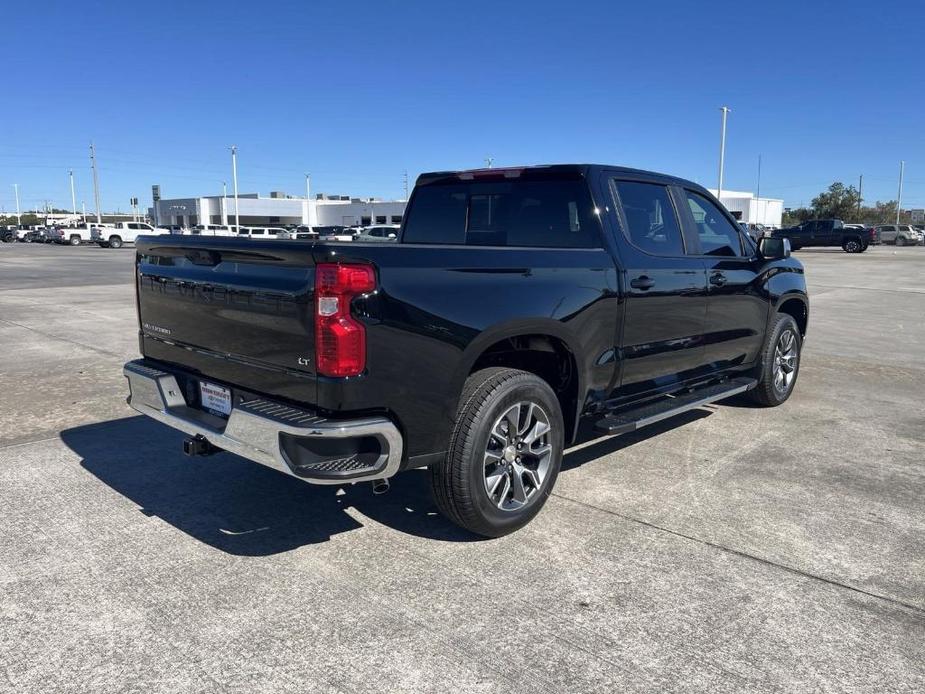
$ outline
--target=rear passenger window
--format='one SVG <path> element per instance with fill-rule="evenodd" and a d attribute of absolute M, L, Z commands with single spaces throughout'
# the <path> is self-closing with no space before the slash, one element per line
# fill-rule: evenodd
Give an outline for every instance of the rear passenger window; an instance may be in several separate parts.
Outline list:
<path fill-rule="evenodd" d="M 742 256 L 742 251 L 741 239 L 738 231 L 714 203 L 702 196 L 691 191 L 684 191 L 696 226 L 701 248 L 701 253 L 705 255 L 726 256 Z"/>
<path fill-rule="evenodd" d="M 580 248 L 600 247 L 599 221 L 586 184 L 581 180 L 482 182 L 467 184 L 441 184 L 421 187 L 415 193 L 405 218 L 404 243 L 460 244 L 486 246 Z"/>
<path fill-rule="evenodd" d="M 623 231 L 628 241 L 641 250 L 652 255 L 667 256 L 681 256 L 685 255 L 681 232 L 667 188 L 663 185 L 615 180 L 614 184 L 623 212 L 625 222 Z"/>

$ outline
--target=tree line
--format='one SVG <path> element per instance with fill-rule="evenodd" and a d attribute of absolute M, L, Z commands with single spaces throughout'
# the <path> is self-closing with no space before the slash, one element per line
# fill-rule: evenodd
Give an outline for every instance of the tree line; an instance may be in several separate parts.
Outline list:
<path fill-rule="evenodd" d="M 783 226 L 793 226 L 810 219 L 839 219 L 847 223 L 857 223 L 869 225 L 896 223 L 897 200 L 883 202 L 877 201 L 871 206 L 865 205 L 857 188 L 852 185 L 847 186 L 841 182 L 834 182 L 824 191 L 812 199 L 810 207 L 802 207 L 785 210 L 782 221 Z M 900 223 L 909 223 L 911 219 L 910 211 L 906 210 L 900 213 Z"/>

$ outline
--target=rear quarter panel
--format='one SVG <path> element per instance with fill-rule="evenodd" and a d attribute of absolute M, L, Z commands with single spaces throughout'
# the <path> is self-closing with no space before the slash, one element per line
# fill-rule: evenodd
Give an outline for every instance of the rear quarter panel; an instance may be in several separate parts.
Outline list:
<path fill-rule="evenodd" d="M 377 268 L 380 289 L 367 308 L 367 373 L 354 379 L 318 379 L 318 405 L 334 410 L 365 410 L 385 407 L 403 427 L 411 457 L 446 450 L 462 386 L 478 356 L 494 343 L 513 335 L 544 334 L 559 338 L 575 356 L 580 377 L 579 393 L 608 387 L 615 366 L 606 358 L 613 350 L 619 312 L 616 271 L 610 254 L 602 249 L 545 249 L 403 244 L 348 244 L 319 249 L 315 261 L 371 261 Z"/>

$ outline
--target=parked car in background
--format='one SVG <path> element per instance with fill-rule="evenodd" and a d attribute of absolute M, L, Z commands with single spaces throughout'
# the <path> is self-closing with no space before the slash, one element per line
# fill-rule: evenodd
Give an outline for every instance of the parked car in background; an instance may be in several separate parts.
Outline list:
<path fill-rule="evenodd" d="M 339 225 L 331 225 L 327 226 L 318 226 L 314 227 L 321 239 L 337 241 L 350 241 L 354 240 L 359 232 L 351 228 Z"/>
<path fill-rule="evenodd" d="M 187 232 L 192 235 L 219 236 L 235 236 L 235 230 L 232 225 L 196 225 Z"/>
<path fill-rule="evenodd" d="M 772 231 L 772 238 L 789 238 L 793 251 L 806 247 L 841 247 L 845 252 L 852 253 L 864 252 L 869 246 L 869 235 L 861 228 L 846 227 L 842 220 L 834 219 L 809 220 L 797 226 Z"/>
<path fill-rule="evenodd" d="M 246 236 L 252 238 L 286 240 L 294 238 L 293 233 L 282 227 L 269 227 L 241 226 L 238 231 L 238 236 Z"/>
<path fill-rule="evenodd" d="M 58 230 L 60 233 L 55 240 L 58 243 L 66 243 L 70 245 L 79 245 L 82 243 L 91 243 L 95 242 L 92 233 L 93 228 L 101 228 L 112 227 L 112 224 L 89 222 L 82 222 L 72 227 L 60 227 Z"/>
<path fill-rule="evenodd" d="M 50 243 L 54 240 L 49 235 L 49 230 L 44 227 L 37 227 L 28 231 L 27 231 L 22 235 L 21 240 L 27 243 Z"/>
<path fill-rule="evenodd" d="M 920 245 L 923 241 L 922 234 L 909 225 L 884 224 L 886 225 L 876 225 L 875 230 L 881 242 L 885 244 L 893 244 L 898 246 L 913 245 Z"/>
<path fill-rule="evenodd" d="M 354 240 L 362 242 L 383 242 L 396 241 L 401 227 L 397 225 L 378 225 L 365 228 L 360 233 L 355 236 Z"/>
<path fill-rule="evenodd" d="M 482 536 L 502 536 L 526 525 L 540 510 L 553 491 L 565 448 L 578 441 L 585 426 L 601 435 L 620 435 L 740 393 L 762 406 L 777 406 L 789 399 L 797 380 L 809 309 L 803 266 L 790 255 L 788 240 L 764 237 L 756 247 L 726 210 L 704 187 L 675 177 L 617 167 L 563 165 L 424 174 L 411 196 L 397 245 L 191 237 L 172 239 L 169 249 L 155 239 L 141 239 L 136 257 L 137 329 L 143 359 L 124 364 L 131 408 L 185 433 L 184 452 L 201 456 L 224 449 L 304 481 L 319 484 L 370 482 L 381 492 L 399 471 L 426 467 L 437 507 L 452 521 Z M 123 444 L 130 448 L 155 444 L 148 434 Z"/>
<path fill-rule="evenodd" d="M 292 231 L 296 239 L 303 240 L 319 239 L 320 234 L 315 228 L 309 225 L 297 225 Z"/>
<path fill-rule="evenodd" d="M 125 244 L 134 244 L 138 236 L 146 235 L 169 234 L 169 229 L 162 227 L 156 227 L 143 222 L 117 222 L 109 226 L 101 227 L 94 226 L 91 230 L 92 241 L 103 247 L 116 249 L 120 248 Z"/>
<path fill-rule="evenodd" d="M 13 225 L 6 226 L 0 227 L 0 242 L 9 243 L 19 241 L 19 228 Z"/>

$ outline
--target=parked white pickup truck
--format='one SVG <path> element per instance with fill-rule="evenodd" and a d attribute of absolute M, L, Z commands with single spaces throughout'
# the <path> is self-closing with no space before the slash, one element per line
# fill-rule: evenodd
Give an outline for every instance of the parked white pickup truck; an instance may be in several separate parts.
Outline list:
<path fill-rule="evenodd" d="M 113 227 L 108 223 L 82 222 L 73 227 L 57 227 L 57 233 L 54 239 L 56 243 L 68 244 L 76 246 L 82 243 L 87 243 L 96 242 L 92 234 L 94 227 Z"/>
<path fill-rule="evenodd" d="M 141 222 L 118 222 L 114 224 L 102 227 L 94 227 L 91 231 L 92 240 L 103 248 L 120 248 L 127 243 L 133 244 L 138 236 L 147 235 L 169 234 L 170 230 L 159 227 L 154 227 L 149 224 Z"/>

